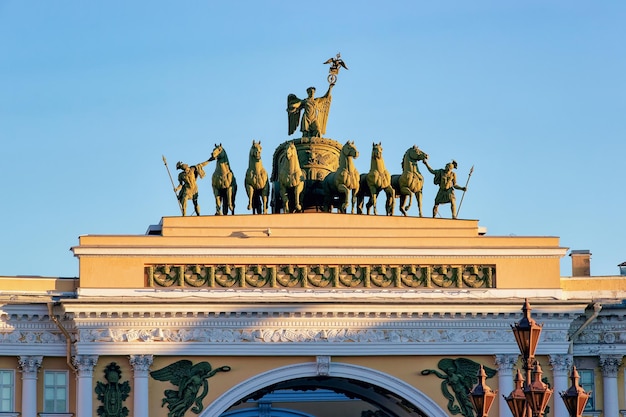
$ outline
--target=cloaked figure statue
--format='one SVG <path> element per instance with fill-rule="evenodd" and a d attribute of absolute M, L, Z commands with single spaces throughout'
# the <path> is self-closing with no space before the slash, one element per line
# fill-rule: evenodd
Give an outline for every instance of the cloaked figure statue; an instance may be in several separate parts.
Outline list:
<path fill-rule="evenodd" d="M 298 98 L 295 94 L 289 94 L 287 99 L 288 127 L 289 135 L 293 134 L 299 126 L 303 137 L 320 137 L 326 133 L 326 126 L 332 98 L 331 91 L 334 86 L 331 82 L 325 95 L 318 98 L 314 97 L 316 89 L 312 86 L 307 89 L 308 98 L 302 99 Z M 302 112 L 301 123 L 300 116 Z"/>

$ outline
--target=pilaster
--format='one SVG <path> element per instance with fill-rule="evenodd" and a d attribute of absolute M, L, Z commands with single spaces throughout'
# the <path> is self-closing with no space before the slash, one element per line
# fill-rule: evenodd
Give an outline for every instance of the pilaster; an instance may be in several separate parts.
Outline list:
<path fill-rule="evenodd" d="M 569 386 L 569 379 L 568 381 L 569 372 L 573 364 L 573 355 L 567 354 L 553 354 L 549 356 L 549 362 L 552 367 L 553 375 L 554 403 L 554 416 L 567 415 L 568 413 L 567 409 L 563 401 L 560 400 L 559 393 L 566 391 Z"/>
<path fill-rule="evenodd" d="M 78 416 L 86 416 L 93 415 L 93 371 L 98 359 L 98 355 L 78 355 L 73 357 L 73 363 L 76 369 L 77 387 L 77 401 L 76 412 Z"/>
<path fill-rule="evenodd" d="M 133 397 L 134 401 L 134 417 L 148 417 L 149 392 L 148 387 L 149 377 L 149 369 L 153 362 L 153 355 L 131 355 L 129 358 L 129 362 L 133 369 L 134 375 L 134 393 Z"/>
<path fill-rule="evenodd" d="M 606 416 L 619 416 L 618 391 L 618 387 L 617 374 L 622 362 L 623 355 L 601 354 L 599 360 L 599 362 L 603 377 L 603 395 L 604 399 L 603 408 L 603 414 Z"/>
<path fill-rule="evenodd" d="M 498 395 L 499 407 L 500 410 L 509 410 L 508 406 L 504 397 L 509 395 L 514 390 L 513 377 L 513 370 L 518 360 L 519 355 L 513 354 L 497 354 L 495 357 L 495 362 L 498 372 L 498 392 L 503 395 Z"/>
<path fill-rule="evenodd" d="M 37 373 L 42 364 L 43 356 L 19 356 L 18 362 L 22 375 L 22 417 L 37 417 Z"/>

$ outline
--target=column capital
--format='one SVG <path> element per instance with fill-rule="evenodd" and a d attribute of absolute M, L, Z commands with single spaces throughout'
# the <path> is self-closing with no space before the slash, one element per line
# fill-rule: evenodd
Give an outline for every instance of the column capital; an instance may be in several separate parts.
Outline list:
<path fill-rule="evenodd" d="M 133 369 L 135 377 L 147 377 L 149 369 L 153 362 L 153 355 L 150 354 L 146 355 L 129 355 L 129 362 Z"/>
<path fill-rule="evenodd" d="M 72 361 L 76 369 L 78 376 L 88 377 L 92 377 L 94 368 L 96 366 L 98 359 L 98 355 L 77 355 L 72 358 Z"/>
<path fill-rule="evenodd" d="M 617 377 L 618 370 L 622 363 L 623 355 L 609 354 L 601 354 L 599 358 L 599 362 L 602 373 L 604 377 Z"/>
<path fill-rule="evenodd" d="M 517 363 L 519 355 L 515 354 L 495 354 L 495 364 L 497 365 L 497 369 L 499 373 L 504 372 L 511 372 Z"/>
<path fill-rule="evenodd" d="M 43 356 L 19 356 L 18 361 L 19 367 L 23 373 L 36 373 L 42 365 Z"/>
<path fill-rule="evenodd" d="M 549 362 L 555 374 L 563 374 L 567 375 L 572 367 L 573 363 L 573 355 L 569 354 L 550 354 L 549 357 Z"/>

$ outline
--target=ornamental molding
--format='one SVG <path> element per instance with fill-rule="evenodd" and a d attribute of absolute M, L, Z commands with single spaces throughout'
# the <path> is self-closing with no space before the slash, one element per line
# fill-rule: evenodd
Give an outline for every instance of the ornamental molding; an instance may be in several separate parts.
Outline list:
<path fill-rule="evenodd" d="M 600 316 L 593 322 L 589 326 L 585 328 L 583 332 L 577 336 L 575 343 L 584 344 L 611 345 L 609 346 L 622 345 L 626 348 L 626 321 L 623 315 L 611 315 L 609 316 Z M 578 319 L 575 324 L 576 324 L 582 320 Z"/>
<path fill-rule="evenodd" d="M 568 248 L 400 248 L 357 248 L 353 247 L 333 248 L 305 247 L 289 247 L 287 252 L 282 250 L 286 248 L 266 247 L 245 248 L 237 247 L 209 247 L 205 246 L 197 247 L 164 246 L 158 247 L 151 246 L 141 247 L 100 247 L 79 246 L 71 248 L 75 256 L 81 256 L 108 257 L 113 256 L 128 257 L 161 257 L 165 256 L 188 257 L 196 257 L 200 256 L 210 259 L 231 256 L 238 259 L 265 257 L 291 259 L 307 259 L 323 257 L 329 259 L 345 258 L 347 256 L 354 258 L 376 258 L 393 259 L 421 257 L 438 257 L 444 259 L 467 257 L 500 258 L 520 257 L 527 258 L 560 258 L 566 254 Z"/>
<path fill-rule="evenodd" d="M 495 265 L 472 264 L 468 265 L 393 265 L 389 264 L 371 265 L 344 264 L 340 265 L 317 264 L 313 265 L 292 264 L 282 265 L 269 265 L 257 264 L 247 265 L 225 264 L 221 265 L 207 264 L 157 264 L 145 266 L 145 278 L 148 287 L 173 288 L 308 288 L 348 289 L 359 288 L 365 289 L 376 288 L 398 289 L 404 288 L 495 288 L 496 272 Z"/>
<path fill-rule="evenodd" d="M 168 328 L 147 329 L 143 328 L 120 328 L 80 329 L 78 339 L 81 345 L 114 343 L 119 344 L 196 344 L 227 345 L 238 344 L 243 345 L 276 344 L 365 344 L 374 343 L 390 345 L 399 344 L 473 344 L 478 345 L 513 344 L 514 340 L 509 327 L 489 329 L 484 327 L 464 328 L 455 326 L 447 327 L 401 328 L 397 329 L 385 328 L 345 326 L 292 326 L 259 327 L 247 326 L 234 328 L 213 326 L 208 327 Z M 542 341 L 567 348 L 567 329 L 560 330 L 545 330 L 542 334 Z"/>

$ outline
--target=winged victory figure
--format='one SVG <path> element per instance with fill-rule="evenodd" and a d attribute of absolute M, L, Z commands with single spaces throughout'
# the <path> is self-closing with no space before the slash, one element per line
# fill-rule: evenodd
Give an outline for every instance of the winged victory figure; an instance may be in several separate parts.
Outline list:
<path fill-rule="evenodd" d="M 456 359 L 446 358 L 439 360 L 438 366 L 444 373 L 435 370 L 429 369 L 421 371 L 422 375 L 434 374 L 443 380 L 441 383 L 442 392 L 448 401 L 448 410 L 453 414 L 461 414 L 465 417 L 474 417 L 474 409 L 469 398 L 469 393 L 478 380 L 477 376 L 481 364 L 466 358 L 458 358 Z M 493 377 L 497 372 L 496 370 L 483 366 L 488 378 Z M 450 393 L 448 387 L 452 388 L 454 394 Z M 455 398 L 458 404 L 455 404 Z"/>
<path fill-rule="evenodd" d="M 204 408 L 202 402 L 208 392 L 208 384 L 207 379 L 219 372 L 228 372 L 231 368 L 227 365 L 213 370 L 211 366 L 208 362 L 200 362 L 194 365 L 188 360 L 183 359 L 173 363 L 163 368 L 149 373 L 153 378 L 160 381 L 168 381 L 180 388 L 177 390 L 168 389 L 163 392 L 165 396 L 162 401 L 162 406 L 167 405 L 169 412 L 167 417 L 182 417 L 190 407 L 192 412 L 199 414 Z"/>
<path fill-rule="evenodd" d="M 320 137 L 326 133 L 326 126 L 332 98 L 331 91 L 334 86 L 331 82 L 325 95 L 319 98 L 313 97 L 316 90 L 314 86 L 307 89 L 308 98 L 302 99 L 298 98 L 295 94 L 289 94 L 287 100 L 287 104 L 289 135 L 293 134 L 299 125 L 303 137 Z M 302 112 L 301 124 L 299 118 Z"/>

